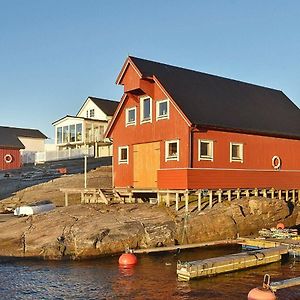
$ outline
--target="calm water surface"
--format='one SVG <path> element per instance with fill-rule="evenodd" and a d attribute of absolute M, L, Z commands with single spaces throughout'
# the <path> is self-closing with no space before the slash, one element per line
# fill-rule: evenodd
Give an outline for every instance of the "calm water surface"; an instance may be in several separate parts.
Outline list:
<path fill-rule="evenodd" d="M 178 254 L 143 255 L 138 257 L 140 263 L 132 269 L 123 270 L 118 268 L 118 257 L 110 257 L 91 261 L 69 262 L 47 262 L 43 261 L 0 259 L 0 299 L 226 299 L 230 300 L 241 299 L 247 299 L 247 294 L 253 287 L 261 286 L 264 273 L 268 273 L 274 281 L 294 277 L 300 277 L 300 262 L 287 261 L 283 263 L 279 262 L 270 265 L 239 272 L 222 275 L 211 278 L 186 282 L 178 282 L 176 276 L 176 263 L 178 259 L 183 261 L 206 258 L 239 252 L 239 247 L 223 247 L 221 248 L 209 248 L 185 251 Z M 278 299 L 291 300 L 300 300 L 300 286 L 276 292 Z"/>

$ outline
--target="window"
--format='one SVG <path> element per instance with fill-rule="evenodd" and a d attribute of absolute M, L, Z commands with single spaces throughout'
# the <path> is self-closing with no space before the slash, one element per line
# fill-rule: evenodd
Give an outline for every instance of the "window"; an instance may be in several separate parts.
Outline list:
<path fill-rule="evenodd" d="M 147 96 L 140 99 L 141 117 L 141 123 L 151 122 L 152 120 L 152 100 L 151 98 Z"/>
<path fill-rule="evenodd" d="M 68 143 L 69 141 L 69 126 L 64 126 L 63 129 L 63 143 Z"/>
<path fill-rule="evenodd" d="M 239 143 L 230 143 L 230 162 L 243 162 L 243 144 Z"/>
<path fill-rule="evenodd" d="M 76 140 L 77 142 L 82 141 L 82 124 L 76 124 Z"/>
<path fill-rule="evenodd" d="M 213 161 L 213 141 L 209 140 L 198 140 L 198 160 L 208 160 Z"/>
<path fill-rule="evenodd" d="M 70 130 L 70 142 L 75 142 L 75 125 L 70 125 L 69 132 Z"/>
<path fill-rule="evenodd" d="M 157 101 L 156 106 L 156 120 L 165 119 L 169 118 L 169 100 L 163 100 L 161 101 Z"/>
<path fill-rule="evenodd" d="M 136 125 L 136 107 L 132 107 L 134 108 L 130 108 L 126 109 L 126 126 L 135 125 Z"/>
<path fill-rule="evenodd" d="M 177 140 L 173 140 L 175 141 L 166 141 L 165 146 L 165 159 L 166 161 L 175 160 L 179 161 L 179 141 Z"/>
<path fill-rule="evenodd" d="M 95 116 L 95 110 L 94 109 L 90 109 L 90 115 L 89 113 L 90 118 L 96 117 Z"/>
<path fill-rule="evenodd" d="M 61 144 L 62 142 L 62 127 L 57 127 L 56 138 L 57 140 L 57 144 Z"/>
<path fill-rule="evenodd" d="M 118 160 L 119 164 L 128 164 L 129 159 L 128 158 L 128 146 L 123 146 L 118 148 Z"/>

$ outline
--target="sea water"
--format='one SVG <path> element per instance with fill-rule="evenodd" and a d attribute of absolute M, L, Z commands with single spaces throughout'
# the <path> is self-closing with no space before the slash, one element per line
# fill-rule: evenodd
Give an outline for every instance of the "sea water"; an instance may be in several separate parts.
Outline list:
<path fill-rule="evenodd" d="M 264 274 L 271 274 L 271 281 L 275 281 L 300 276 L 300 262 L 289 260 L 246 270 L 188 282 L 177 282 L 176 269 L 177 260 L 183 261 L 201 259 L 239 252 L 240 248 L 236 246 L 225 247 L 203 248 L 173 253 L 138 255 L 138 263 L 134 268 L 126 269 L 118 268 L 118 256 L 92 260 L 76 261 L 48 261 L 0 258 L 0 299 L 105 299 L 216 299 L 239 300 L 246 299 L 249 291 L 253 288 L 262 285 Z M 292 300 L 300 300 L 300 286 L 277 291 L 277 299 Z"/>

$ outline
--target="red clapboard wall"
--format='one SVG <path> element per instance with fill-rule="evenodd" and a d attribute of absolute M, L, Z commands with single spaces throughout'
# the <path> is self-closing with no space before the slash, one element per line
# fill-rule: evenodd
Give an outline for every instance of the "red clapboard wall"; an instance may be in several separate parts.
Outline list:
<path fill-rule="evenodd" d="M 21 166 L 21 157 L 19 149 L 11 149 L 9 148 L 5 149 L 6 148 L 0 148 L 0 170 L 7 170 L 11 169 L 20 168 Z"/>

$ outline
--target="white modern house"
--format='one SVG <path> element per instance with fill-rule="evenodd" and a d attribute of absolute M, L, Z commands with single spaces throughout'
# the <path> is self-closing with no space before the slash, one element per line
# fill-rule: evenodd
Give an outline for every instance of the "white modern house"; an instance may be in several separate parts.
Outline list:
<path fill-rule="evenodd" d="M 56 150 L 59 152 L 63 151 L 71 153 L 72 152 L 79 155 L 88 149 L 92 156 L 96 157 L 111 156 L 112 154 L 112 144 L 110 140 L 104 138 L 104 133 L 119 103 L 119 102 L 110 100 L 93 97 L 88 97 L 83 104 L 75 116 L 68 115 L 52 123 L 55 128 L 55 142 Z"/>

